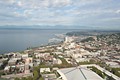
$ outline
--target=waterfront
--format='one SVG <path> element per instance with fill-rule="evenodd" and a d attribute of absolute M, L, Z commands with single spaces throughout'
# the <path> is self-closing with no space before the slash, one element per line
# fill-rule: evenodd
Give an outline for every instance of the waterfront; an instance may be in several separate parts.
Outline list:
<path fill-rule="evenodd" d="M 24 50 L 29 47 L 35 47 L 39 46 L 43 44 L 47 44 L 49 39 L 53 38 L 54 37 L 56 36 L 53 34 L 62 33 L 62 30 L 56 30 L 58 31 L 54 30 L 0 30 L 0 54 L 3 53 L 11 52 L 14 51 L 14 52 L 16 51 L 20 51 Z"/>
<path fill-rule="evenodd" d="M 29 47 L 37 47 L 43 45 L 48 44 L 49 39 L 51 39 L 56 37 L 55 34 L 62 34 L 68 32 L 70 32 L 71 30 L 63 30 L 64 29 L 60 30 L 61 29 L 57 30 L 53 29 L 51 30 L 47 29 L 43 29 L 39 30 L 41 29 L 36 30 L 38 29 L 33 30 L 21 29 L 22 30 L 13 29 L 9 30 L 5 29 L 1 29 L 0 32 L 0 54 L 11 52 L 21 51 L 24 50 Z M 72 30 L 72 31 L 77 31 L 76 30 Z"/>

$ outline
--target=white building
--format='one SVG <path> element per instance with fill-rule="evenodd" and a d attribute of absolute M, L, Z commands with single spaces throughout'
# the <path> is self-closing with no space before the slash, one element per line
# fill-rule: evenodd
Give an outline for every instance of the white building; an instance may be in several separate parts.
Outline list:
<path fill-rule="evenodd" d="M 22 57 L 23 59 L 28 58 L 28 54 L 22 54 Z"/>
<path fill-rule="evenodd" d="M 73 42 L 71 43 L 70 44 L 68 47 L 70 48 L 68 49 L 75 48 L 75 43 Z"/>
<path fill-rule="evenodd" d="M 49 53 L 34 53 L 36 58 L 38 58 L 48 56 L 51 54 Z"/>
<path fill-rule="evenodd" d="M 4 69 L 4 71 L 9 71 L 10 67 L 11 66 L 6 66 Z"/>
<path fill-rule="evenodd" d="M 13 66 L 11 65 L 16 65 L 16 63 L 18 59 L 16 58 L 12 58 L 8 61 L 8 65 Z"/>
<path fill-rule="evenodd" d="M 60 55 L 64 53 L 61 52 L 53 52 L 53 54 Z"/>
<path fill-rule="evenodd" d="M 81 58 L 83 56 L 79 53 L 73 53 L 72 52 L 71 57 L 75 59 L 77 58 Z"/>
<path fill-rule="evenodd" d="M 74 41 L 73 40 L 73 38 L 71 37 L 67 37 L 69 36 L 65 37 L 65 43 L 70 42 Z"/>
<path fill-rule="evenodd" d="M 77 63 L 82 62 L 89 61 L 91 59 L 87 58 L 76 58 L 76 60 L 75 58 L 76 62 L 79 62 Z"/>
<path fill-rule="evenodd" d="M 116 68 L 120 68 L 120 65 L 116 62 L 107 62 L 105 63 L 111 67 Z"/>
<path fill-rule="evenodd" d="M 59 59 L 53 58 L 53 64 L 62 64 L 62 61 Z"/>
<path fill-rule="evenodd" d="M 40 73 L 46 72 L 50 72 L 50 68 L 40 68 Z"/>
<path fill-rule="evenodd" d="M 80 51 L 81 54 L 84 55 L 90 55 L 92 54 L 88 51 L 81 48 Z"/>

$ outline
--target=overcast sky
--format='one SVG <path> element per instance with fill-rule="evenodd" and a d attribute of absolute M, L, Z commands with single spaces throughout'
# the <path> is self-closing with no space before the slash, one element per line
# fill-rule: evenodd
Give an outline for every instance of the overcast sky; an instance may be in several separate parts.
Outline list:
<path fill-rule="evenodd" d="M 92 26 L 102 28 L 116 29 L 120 29 L 120 0 L 0 0 L 0 25 L 53 25 L 73 25 L 88 26 Z"/>

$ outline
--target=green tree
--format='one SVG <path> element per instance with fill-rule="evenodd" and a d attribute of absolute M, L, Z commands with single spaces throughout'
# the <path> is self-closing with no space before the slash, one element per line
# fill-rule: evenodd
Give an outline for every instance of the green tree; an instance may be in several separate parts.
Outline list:
<path fill-rule="evenodd" d="M 21 80 L 19 78 L 15 78 L 14 80 Z"/>
<path fill-rule="evenodd" d="M 23 77 L 19 80 L 27 80 L 27 78 L 25 77 Z"/>
<path fill-rule="evenodd" d="M 38 71 L 34 70 L 33 73 L 33 80 L 37 80 L 39 77 L 39 75 Z"/>
<path fill-rule="evenodd" d="M 33 77 L 32 76 L 28 76 L 27 79 L 28 80 L 33 80 Z"/>
<path fill-rule="evenodd" d="M 40 80 L 44 80 L 43 76 L 42 78 L 41 76 Z"/>

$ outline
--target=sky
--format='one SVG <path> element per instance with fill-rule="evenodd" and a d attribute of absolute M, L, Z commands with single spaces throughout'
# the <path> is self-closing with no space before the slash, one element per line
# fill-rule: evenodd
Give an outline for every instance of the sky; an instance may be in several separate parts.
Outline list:
<path fill-rule="evenodd" d="M 87 26 L 90 28 L 97 28 L 116 29 L 120 29 L 120 0 L 0 0 L 0 25 L 18 25 L 16 26 L 24 25 L 47 25 L 52 26 L 61 25 L 65 25 L 74 28 L 74 26 Z"/>

